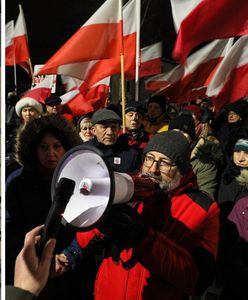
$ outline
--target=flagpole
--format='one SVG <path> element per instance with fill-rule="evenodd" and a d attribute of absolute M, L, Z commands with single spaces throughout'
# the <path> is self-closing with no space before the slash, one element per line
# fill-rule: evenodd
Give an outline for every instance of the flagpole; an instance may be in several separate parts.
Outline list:
<path fill-rule="evenodd" d="M 122 106 L 122 130 L 124 134 L 125 132 L 125 83 L 124 64 L 124 54 L 123 35 L 123 15 L 122 4 L 122 0 L 119 0 L 119 12 L 121 29 L 120 31 L 121 51 L 120 55 L 121 73 L 121 88 Z"/>
<path fill-rule="evenodd" d="M 17 96 L 17 77 L 16 68 L 15 57 L 15 53 L 14 55 L 14 66 L 13 64 L 14 70 L 14 80 L 15 92 Z"/>
<path fill-rule="evenodd" d="M 30 69 L 32 81 L 32 86 L 34 83 L 34 75 L 33 68 L 30 57 L 28 60 L 28 62 Z"/>
<path fill-rule="evenodd" d="M 135 101 L 138 101 L 139 99 L 139 77 L 140 59 L 140 17 L 141 5 L 140 0 L 136 0 L 136 39 L 136 61 L 135 80 Z"/>

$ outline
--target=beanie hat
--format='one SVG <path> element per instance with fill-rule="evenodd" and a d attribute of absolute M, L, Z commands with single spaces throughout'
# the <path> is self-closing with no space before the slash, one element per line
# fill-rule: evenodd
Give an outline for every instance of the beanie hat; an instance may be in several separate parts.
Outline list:
<path fill-rule="evenodd" d="M 127 103 L 126 104 L 125 109 L 125 113 L 127 113 L 131 111 L 134 112 L 138 112 L 142 115 L 144 116 L 145 115 L 145 111 L 143 107 L 139 102 L 135 101 L 131 101 Z"/>
<path fill-rule="evenodd" d="M 160 106 L 162 111 L 165 112 L 167 103 L 166 98 L 160 95 L 154 95 L 156 96 L 152 96 L 148 101 L 147 105 L 149 105 L 151 103 L 156 103 Z"/>
<path fill-rule="evenodd" d="M 95 124 L 105 122 L 116 122 L 120 124 L 121 124 L 122 120 L 121 119 L 116 112 L 113 111 L 105 108 L 104 109 L 100 109 L 95 112 L 92 117 L 92 123 Z"/>
<path fill-rule="evenodd" d="M 16 113 L 20 118 L 21 116 L 21 112 L 24 107 L 32 107 L 40 114 L 42 113 L 43 109 L 42 104 L 36 100 L 30 97 L 23 97 L 16 103 L 15 108 Z"/>
<path fill-rule="evenodd" d="M 195 104 L 190 104 L 192 105 L 188 105 L 184 107 L 185 110 L 190 111 L 200 120 L 202 116 L 203 112 L 203 111 L 199 106 Z"/>
<path fill-rule="evenodd" d="M 233 103 L 232 103 L 226 106 L 226 110 L 228 114 L 231 111 L 235 112 L 237 114 L 242 118 L 246 117 L 245 116 L 245 110 L 244 106 L 240 103 L 235 103 L 237 102 Z"/>
<path fill-rule="evenodd" d="M 239 139 L 236 143 L 234 147 L 234 151 L 244 151 L 248 153 L 248 139 Z"/>
<path fill-rule="evenodd" d="M 165 131 L 167 132 L 162 132 L 155 135 L 150 139 L 148 143 L 144 149 L 144 154 L 145 154 L 151 151 L 156 151 L 161 153 L 165 155 L 174 163 L 178 166 L 183 173 L 188 168 L 190 159 L 190 145 L 187 139 L 181 132 L 175 131 Z"/>
<path fill-rule="evenodd" d="M 190 137 L 192 141 L 196 140 L 195 123 L 193 117 L 190 115 L 179 115 L 170 121 L 169 126 L 169 130 L 178 129 L 188 134 Z"/>

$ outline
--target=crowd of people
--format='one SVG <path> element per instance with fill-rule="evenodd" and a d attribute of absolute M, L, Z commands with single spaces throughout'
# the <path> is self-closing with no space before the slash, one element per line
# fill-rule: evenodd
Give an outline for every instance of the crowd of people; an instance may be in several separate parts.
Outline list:
<path fill-rule="evenodd" d="M 121 106 L 111 105 L 77 118 L 69 118 L 63 111 L 60 97 L 53 95 L 46 99 L 44 105 L 29 97 L 22 98 L 15 103 L 16 126 L 7 127 L 6 154 L 6 288 L 7 299 L 100 299 L 173 299 L 199 299 L 214 283 L 221 291 L 218 300 L 247 299 L 248 255 L 248 103 L 245 98 L 224 106 L 221 112 L 216 113 L 210 99 L 203 99 L 189 104 L 172 106 L 163 96 L 157 95 L 150 97 L 147 102 L 127 101 L 125 108 L 125 131 L 122 125 Z M 75 232 L 61 224 L 57 241 L 49 240 L 40 258 L 35 251 L 36 244 L 51 205 L 51 185 L 54 172 L 60 160 L 67 151 L 82 143 L 99 148 L 113 170 L 149 180 L 149 193 L 143 195 L 135 194 L 130 203 L 113 205 L 102 224 L 87 232 Z"/>

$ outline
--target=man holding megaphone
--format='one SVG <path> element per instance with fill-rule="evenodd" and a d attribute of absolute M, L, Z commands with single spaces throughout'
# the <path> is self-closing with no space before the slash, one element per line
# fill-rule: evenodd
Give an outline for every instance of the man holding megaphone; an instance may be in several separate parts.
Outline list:
<path fill-rule="evenodd" d="M 189 163 L 190 151 L 190 145 L 182 133 L 174 131 L 168 131 L 154 135 L 148 143 L 144 150 L 144 160 L 141 173 L 152 181 L 159 192 L 153 193 L 143 201 L 136 195 L 132 198 L 132 204 L 117 204 L 112 206 L 104 222 L 96 229 L 86 232 L 77 232 L 77 242 L 83 248 L 82 252 L 93 251 L 99 244 L 105 248 L 105 255 L 96 278 L 94 295 L 96 300 L 107 299 L 129 300 L 136 299 L 182 299 L 191 295 L 201 295 L 213 281 L 218 240 L 219 220 L 218 215 L 219 211 L 216 202 L 208 196 L 197 189 Z"/>

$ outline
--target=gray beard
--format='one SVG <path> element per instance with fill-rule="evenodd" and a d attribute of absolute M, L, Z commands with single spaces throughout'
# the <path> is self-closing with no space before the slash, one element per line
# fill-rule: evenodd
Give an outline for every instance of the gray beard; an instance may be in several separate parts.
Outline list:
<path fill-rule="evenodd" d="M 141 174 L 144 175 L 150 178 L 152 178 L 156 180 L 161 190 L 165 191 L 163 192 L 168 192 L 173 190 L 177 188 L 180 184 L 182 176 L 181 174 L 176 174 L 175 178 L 173 178 L 170 182 L 162 180 L 162 178 L 161 176 L 157 176 L 152 173 L 148 172 L 149 173 L 145 173 Z"/>

